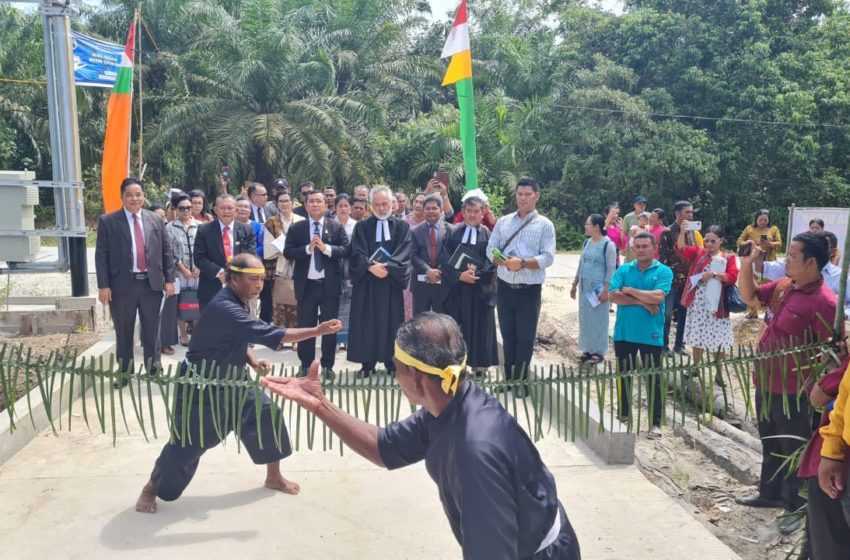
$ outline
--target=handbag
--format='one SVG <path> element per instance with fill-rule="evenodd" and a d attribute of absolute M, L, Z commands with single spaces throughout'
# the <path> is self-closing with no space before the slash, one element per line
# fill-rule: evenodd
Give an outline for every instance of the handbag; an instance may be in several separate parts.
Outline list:
<path fill-rule="evenodd" d="M 297 303 L 293 279 L 278 275 L 274 280 L 272 295 L 273 305 L 296 305 Z"/>
<path fill-rule="evenodd" d="M 183 288 L 178 295 L 177 310 L 178 320 L 189 322 L 197 321 L 200 317 L 200 308 L 197 291 L 193 289 L 189 289 Z"/>
<path fill-rule="evenodd" d="M 727 286 L 725 297 L 726 308 L 728 312 L 733 313 L 744 312 L 748 307 L 741 297 L 738 287 L 735 284 Z"/>

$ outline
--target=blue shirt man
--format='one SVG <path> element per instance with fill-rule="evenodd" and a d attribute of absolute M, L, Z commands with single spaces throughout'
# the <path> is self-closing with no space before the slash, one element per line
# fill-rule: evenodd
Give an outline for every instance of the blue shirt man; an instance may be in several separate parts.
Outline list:
<path fill-rule="evenodd" d="M 618 306 L 613 339 L 619 372 L 629 371 L 640 366 L 647 367 L 660 366 L 664 340 L 665 298 L 672 288 L 673 274 L 671 269 L 654 259 L 656 240 L 652 234 L 644 232 L 635 236 L 633 248 L 636 258 L 618 268 L 609 285 L 609 299 Z M 652 412 L 652 426 L 647 436 L 654 439 L 661 436 L 660 427 L 662 413 L 660 381 L 654 375 L 648 377 L 650 401 Z M 631 416 L 630 401 L 632 386 L 630 377 L 623 377 L 618 383 L 620 421 L 628 422 Z"/>

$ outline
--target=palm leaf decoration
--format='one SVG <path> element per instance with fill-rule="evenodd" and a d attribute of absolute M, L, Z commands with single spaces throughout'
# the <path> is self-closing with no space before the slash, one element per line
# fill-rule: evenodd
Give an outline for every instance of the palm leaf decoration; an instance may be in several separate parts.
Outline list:
<path fill-rule="evenodd" d="M 183 376 L 170 369 L 152 374 L 116 371 L 112 361 L 84 359 L 59 351 L 38 360 L 23 346 L 3 345 L 0 349 L 0 385 L 12 431 L 22 409 L 32 413 L 34 393 L 41 397 L 50 427 L 57 436 L 60 430 L 76 430 L 78 413 L 87 429 L 109 434 L 116 444 L 119 432 L 130 433 L 129 417 L 134 419 L 146 440 L 161 438 L 201 446 L 214 435 L 221 440 L 232 429 L 238 437 L 242 429 L 240 412 L 250 396 L 257 407 L 257 432 L 262 433 L 259 410 L 263 390 L 257 379 L 243 371 L 229 371 L 214 377 L 215 364 L 199 364 Z M 813 364 L 810 384 L 829 369 L 834 357 L 832 342 L 797 344 L 761 353 L 742 346 L 725 359 L 696 365 L 687 358 L 678 358 L 659 366 L 618 372 L 610 362 L 591 369 L 562 365 L 534 368 L 526 381 L 506 380 L 502 372 L 477 384 L 495 396 L 506 410 L 516 418 L 535 441 L 554 433 L 568 441 L 587 436 L 594 418 L 600 431 L 638 432 L 649 427 L 650 419 L 644 408 L 651 408 L 654 383 L 661 384 L 663 423 L 707 422 L 716 411 L 713 399 L 700 399 L 695 405 L 686 402 L 686 394 L 704 395 L 714 384 L 715 376 L 724 380 L 727 388 L 735 387 L 724 406 L 735 402 L 747 417 L 752 413 L 756 389 L 752 382 L 752 372 L 761 377 L 759 364 L 777 361 L 784 380 L 804 363 Z M 351 415 L 383 426 L 408 415 L 403 394 L 394 379 L 383 374 L 360 380 L 347 370 L 323 388 L 328 399 Z M 293 403 L 272 395 L 271 416 L 275 445 L 280 446 L 286 424 L 298 447 L 304 432 L 308 449 L 319 447 L 316 418 Z M 764 392 L 768 380 L 760 382 L 762 399 L 781 398 L 788 413 L 806 388 L 800 375 L 796 387 L 778 394 Z M 624 386 L 631 390 L 629 421 L 619 424 L 617 405 Z M 342 445 L 322 424 L 321 450 L 343 449 Z M 200 418 L 205 409 L 211 414 L 214 433 L 204 431 Z M 156 410 L 164 409 L 167 433 L 158 432 Z M 276 366 L 271 375 L 294 375 L 296 370 Z M 128 380 L 126 390 L 113 389 L 113 381 Z M 518 397 L 512 389 L 527 388 L 528 398 Z M 22 373 L 26 382 L 22 392 L 15 386 Z M 621 383 L 627 377 L 634 381 L 630 384 Z"/>

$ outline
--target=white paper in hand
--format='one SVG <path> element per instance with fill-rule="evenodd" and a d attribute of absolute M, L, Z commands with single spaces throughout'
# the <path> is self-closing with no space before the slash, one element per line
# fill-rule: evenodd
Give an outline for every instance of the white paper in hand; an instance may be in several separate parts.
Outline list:
<path fill-rule="evenodd" d="M 699 273 L 689 277 L 689 291 L 697 288 L 702 278 L 702 273 Z"/>
<path fill-rule="evenodd" d="M 286 236 L 285 234 L 282 234 L 272 241 L 272 245 L 282 254 L 284 251 Z"/>

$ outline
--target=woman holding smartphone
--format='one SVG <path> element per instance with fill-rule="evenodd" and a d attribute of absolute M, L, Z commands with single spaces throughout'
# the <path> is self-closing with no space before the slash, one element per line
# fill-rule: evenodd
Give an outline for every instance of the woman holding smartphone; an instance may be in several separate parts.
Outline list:
<path fill-rule="evenodd" d="M 769 261 L 777 261 L 777 250 L 782 246 L 782 238 L 778 227 L 771 225 L 769 210 L 765 209 L 760 209 L 755 212 L 753 224 L 747 225 L 737 240 L 737 244 L 740 251 L 742 246 L 746 246 L 750 240 L 761 249 L 764 255 L 764 260 Z M 757 318 L 758 314 L 759 308 L 748 308 L 747 318 Z M 760 285 L 766 283 L 757 273 L 756 282 Z"/>

